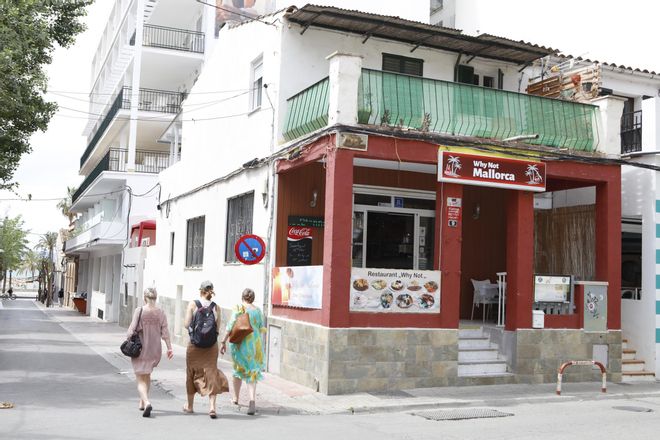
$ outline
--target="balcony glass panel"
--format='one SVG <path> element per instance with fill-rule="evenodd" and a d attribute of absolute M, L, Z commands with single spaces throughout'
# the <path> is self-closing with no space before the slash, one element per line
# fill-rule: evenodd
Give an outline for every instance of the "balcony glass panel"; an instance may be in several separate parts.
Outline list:
<path fill-rule="evenodd" d="M 358 92 L 358 122 L 362 124 L 397 126 L 432 132 L 497 139 L 503 139 L 514 136 L 538 134 L 540 138 L 524 142 L 556 147 L 566 147 L 576 150 L 593 151 L 597 143 L 597 107 L 591 105 L 564 101 L 523 94 L 444 81 L 434 80 L 386 72 L 363 69 Z"/>

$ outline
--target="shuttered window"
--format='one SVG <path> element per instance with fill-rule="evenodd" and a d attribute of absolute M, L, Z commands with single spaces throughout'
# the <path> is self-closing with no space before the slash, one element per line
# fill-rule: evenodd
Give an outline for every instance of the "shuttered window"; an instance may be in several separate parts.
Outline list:
<path fill-rule="evenodd" d="M 225 259 L 226 262 L 236 262 L 237 260 L 234 250 L 235 245 L 238 239 L 243 235 L 252 233 L 253 214 L 254 192 L 250 192 L 233 198 L 228 199 L 227 214 L 226 258 Z"/>
<path fill-rule="evenodd" d="M 186 267 L 198 267 L 203 265 L 204 240 L 205 232 L 205 216 L 195 218 L 187 220 L 186 260 Z"/>
<path fill-rule="evenodd" d="M 382 61 L 382 70 L 385 71 L 410 75 L 423 77 L 423 60 L 421 59 L 412 58 L 389 54 L 384 53 Z"/>

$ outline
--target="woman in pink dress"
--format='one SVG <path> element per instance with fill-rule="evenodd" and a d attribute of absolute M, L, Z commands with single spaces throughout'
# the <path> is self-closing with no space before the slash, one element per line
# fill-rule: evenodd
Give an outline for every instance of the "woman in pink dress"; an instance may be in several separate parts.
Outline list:
<path fill-rule="evenodd" d="M 139 356 L 131 359 L 136 378 L 138 394 L 140 399 L 138 408 L 143 412 L 143 417 L 150 417 L 152 406 L 149 400 L 150 376 L 154 368 L 159 364 L 162 354 L 161 338 L 165 343 L 167 347 L 167 359 L 172 359 L 173 355 L 172 346 L 170 340 L 166 315 L 156 304 L 157 292 L 155 288 L 147 288 L 144 292 L 144 306 L 136 309 L 133 315 L 132 321 L 127 333 L 127 339 L 135 332 L 139 334 L 142 344 L 142 349 Z"/>

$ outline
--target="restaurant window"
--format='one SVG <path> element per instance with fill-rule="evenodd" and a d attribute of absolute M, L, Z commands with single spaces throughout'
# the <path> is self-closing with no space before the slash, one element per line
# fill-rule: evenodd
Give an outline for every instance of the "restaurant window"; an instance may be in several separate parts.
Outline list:
<path fill-rule="evenodd" d="M 374 268 L 428 270 L 433 270 L 434 252 L 435 198 L 434 194 L 377 194 L 368 190 L 364 193 L 356 192 L 354 196 L 352 266 L 360 268 Z"/>
<path fill-rule="evenodd" d="M 423 76 L 423 64 L 424 60 L 420 59 L 401 56 L 383 53 L 382 60 L 382 70 L 385 71 L 415 76 Z"/>
<path fill-rule="evenodd" d="M 262 99 L 263 77 L 263 58 L 261 55 L 251 63 L 250 80 L 250 106 L 249 110 L 252 111 L 261 107 Z"/>
<path fill-rule="evenodd" d="M 251 192 L 228 199 L 227 212 L 226 250 L 225 262 L 236 262 L 237 260 L 234 249 L 237 240 L 243 235 L 252 233 L 253 214 L 254 192 Z"/>
<path fill-rule="evenodd" d="M 190 219 L 187 222 L 186 260 L 186 267 L 198 267 L 203 265 L 204 240 L 205 232 L 205 216 L 201 216 L 196 218 Z"/>

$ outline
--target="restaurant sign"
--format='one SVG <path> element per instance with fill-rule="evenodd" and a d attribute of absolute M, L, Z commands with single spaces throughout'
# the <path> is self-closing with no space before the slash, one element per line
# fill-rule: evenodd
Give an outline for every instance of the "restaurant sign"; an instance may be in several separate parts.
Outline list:
<path fill-rule="evenodd" d="M 426 271 L 386 269 L 352 268 L 351 274 L 350 305 L 350 312 L 391 313 L 440 313 L 440 271 Z"/>
<path fill-rule="evenodd" d="M 541 192 L 545 190 L 546 181 L 545 170 L 545 164 L 541 162 L 471 154 L 460 152 L 439 150 L 438 181 L 445 182 L 459 183 L 469 185 L 485 186 Z"/>

